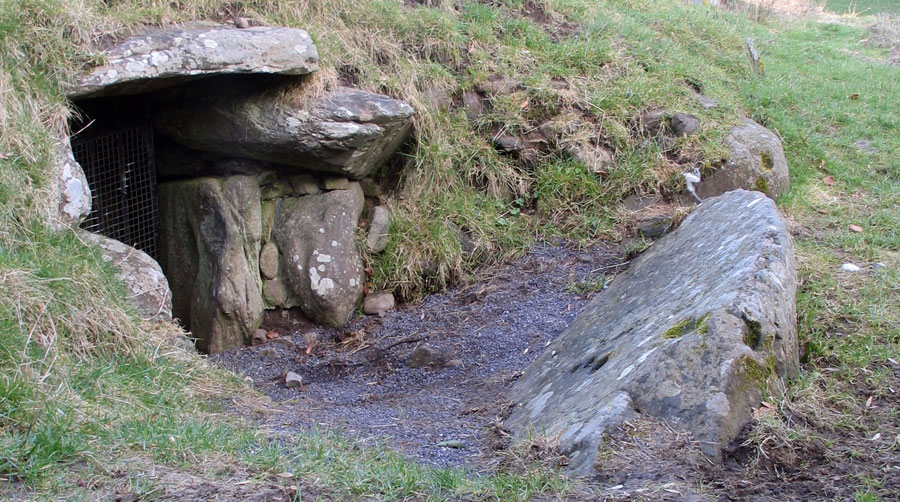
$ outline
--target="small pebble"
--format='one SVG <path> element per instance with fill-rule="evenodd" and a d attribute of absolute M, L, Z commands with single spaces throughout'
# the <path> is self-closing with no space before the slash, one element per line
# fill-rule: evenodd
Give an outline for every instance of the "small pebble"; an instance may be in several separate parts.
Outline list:
<path fill-rule="evenodd" d="M 848 272 L 858 272 L 862 270 L 862 268 L 852 263 L 844 263 L 841 268 L 843 271 Z"/>
<path fill-rule="evenodd" d="M 295 388 L 302 387 L 302 376 L 292 371 L 288 371 L 285 377 L 285 383 L 286 387 L 291 388 Z"/>

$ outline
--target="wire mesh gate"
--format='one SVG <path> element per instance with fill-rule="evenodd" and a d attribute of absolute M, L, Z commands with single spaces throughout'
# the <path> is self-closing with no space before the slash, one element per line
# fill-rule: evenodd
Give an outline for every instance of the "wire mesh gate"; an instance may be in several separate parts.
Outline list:
<path fill-rule="evenodd" d="M 156 172 L 153 157 L 153 142 L 152 131 L 148 124 L 116 130 L 91 137 L 72 140 L 73 154 L 84 170 L 92 195 L 92 209 L 81 228 L 121 241 L 147 253 L 157 259 L 159 221 L 156 191 Z"/>

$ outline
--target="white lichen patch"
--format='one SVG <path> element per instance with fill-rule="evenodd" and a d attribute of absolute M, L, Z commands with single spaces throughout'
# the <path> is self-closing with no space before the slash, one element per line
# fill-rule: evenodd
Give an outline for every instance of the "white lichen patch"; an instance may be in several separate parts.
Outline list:
<path fill-rule="evenodd" d="M 330 255 L 324 254 L 319 254 L 316 258 L 319 263 L 329 263 L 332 261 L 332 257 Z"/>

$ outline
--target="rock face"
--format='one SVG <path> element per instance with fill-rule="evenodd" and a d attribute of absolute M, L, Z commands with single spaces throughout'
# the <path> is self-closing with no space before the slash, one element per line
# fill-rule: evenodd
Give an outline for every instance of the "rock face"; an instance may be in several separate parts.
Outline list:
<path fill-rule="evenodd" d="M 389 233 L 391 221 L 391 214 L 389 209 L 384 206 L 377 206 L 372 209 L 371 219 L 366 239 L 369 250 L 375 253 L 379 253 L 385 250 L 390 240 L 390 235 Z"/>
<path fill-rule="evenodd" d="M 174 313 L 198 340 L 198 348 L 211 353 L 242 345 L 249 340 L 262 319 L 263 303 L 259 281 L 259 260 L 261 235 L 260 188 L 255 176 L 210 177 L 160 184 L 159 189 L 161 264 L 172 287 Z"/>
<path fill-rule="evenodd" d="M 78 234 L 87 241 L 96 245 L 100 251 L 103 260 L 112 264 L 117 270 L 117 277 L 124 283 L 128 296 L 128 300 L 143 320 L 172 321 L 172 295 L 166 278 L 158 263 L 145 253 L 119 241 L 86 231 L 82 231 Z"/>
<path fill-rule="evenodd" d="M 531 426 L 559 439 L 561 447 L 570 455 L 573 468 L 589 471 L 604 432 L 639 412 L 667 420 L 671 425 L 691 432 L 707 454 L 715 458 L 751 418 L 751 406 L 758 406 L 767 384 L 779 377 L 794 377 L 799 370 L 796 318 L 796 275 L 793 247 L 786 223 L 771 200 L 759 193 L 737 190 L 704 202 L 674 232 L 655 243 L 586 308 L 564 334 L 535 361 L 515 385 L 510 396 L 518 405 L 507 423 L 520 431 Z"/>
<path fill-rule="evenodd" d="M 318 52 L 308 33 L 300 29 L 269 27 L 257 27 L 242 29 L 223 27 L 206 27 L 202 28 L 157 31 L 125 39 L 106 51 L 107 60 L 105 64 L 90 69 L 67 91 L 68 96 L 73 99 L 107 95 L 132 94 L 154 90 L 194 79 L 215 75 L 252 73 L 298 75 L 311 73 L 318 68 Z"/>
<path fill-rule="evenodd" d="M 730 152 L 729 158 L 725 165 L 704 178 L 696 187 L 698 195 L 702 198 L 712 197 L 738 188 L 760 191 L 772 198 L 776 198 L 788 191 L 790 183 L 788 166 L 780 139 L 772 132 L 760 125 L 748 119 L 742 124 L 734 127 L 724 141 Z"/>
<path fill-rule="evenodd" d="M 405 103 L 384 96 L 346 88 L 340 88 L 322 98 L 311 98 L 303 94 L 303 88 L 294 88 L 237 94 L 197 96 L 160 107 L 155 118 L 156 126 L 166 134 L 187 147 L 231 156 L 261 160 L 281 165 L 337 174 L 355 179 L 364 177 L 375 169 L 403 140 L 410 130 L 413 109 Z"/>
<path fill-rule="evenodd" d="M 360 302 L 363 291 L 363 267 L 355 240 L 357 224 L 363 209 L 364 196 L 358 183 L 352 182 L 346 190 L 337 190 L 300 197 L 290 197 L 282 200 L 272 225 L 271 238 L 279 250 L 283 274 L 282 283 L 297 296 L 299 305 L 307 317 L 319 323 L 330 325 L 342 325 Z"/>

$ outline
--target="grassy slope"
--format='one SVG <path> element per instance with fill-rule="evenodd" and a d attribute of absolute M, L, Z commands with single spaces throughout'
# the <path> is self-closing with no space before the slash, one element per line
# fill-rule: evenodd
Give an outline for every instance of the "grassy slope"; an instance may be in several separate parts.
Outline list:
<path fill-rule="evenodd" d="M 877 62 L 886 51 L 859 46 L 864 30 L 836 25 L 762 26 L 719 12 L 648 0 L 548 0 L 540 3 L 552 22 L 542 25 L 517 15 L 524 2 L 464 2 L 460 13 L 448 1 L 435 8 L 411 9 L 398 1 L 253 2 L 249 16 L 307 28 L 317 40 L 324 60 L 321 85 L 351 74 L 364 87 L 407 99 L 418 108 L 416 143 L 410 146 L 394 208 L 399 216 L 387 254 L 376 262 L 378 283 L 398 288 L 410 297 L 464 275 L 472 265 L 461 252 L 451 221 L 473 234 L 488 260 L 500 260 L 525 248 L 536 236 L 562 234 L 584 239 L 621 237 L 623 222 L 613 203 L 629 193 L 673 190 L 682 166 L 634 133 L 630 119 L 653 104 L 697 114 L 704 123 L 704 134 L 678 144 L 683 158 L 715 163 L 722 155 L 718 142 L 738 115 L 744 112 L 782 134 L 792 170 L 793 191 L 781 205 L 804 228 L 797 240 L 803 279 L 800 326 L 809 361 L 803 378 L 789 388 L 788 403 L 809 413 L 829 413 L 826 426 L 872 437 L 876 425 L 857 417 L 867 396 L 883 397 L 892 378 L 889 358 L 898 359 L 898 257 L 897 162 L 890 152 L 900 149 L 897 70 Z M 118 463 L 131 455 L 179 468 L 220 457 L 235 465 L 248 464 L 259 480 L 287 470 L 330 492 L 342 493 L 520 498 L 545 489 L 563 489 L 563 481 L 542 471 L 470 481 L 463 472 L 426 470 L 370 450 L 361 451 L 329 435 L 306 435 L 284 449 L 213 406 L 221 397 L 246 394 L 239 383 L 193 359 L 156 350 L 168 334 L 138 326 L 121 303 L 110 272 L 74 236 L 49 234 L 42 226 L 41 179 L 52 134 L 65 124 L 66 109 L 58 87 L 79 64 L 93 57 L 86 46 L 99 35 L 136 23 L 224 17 L 225 11 L 215 1 L 102 3 L 98 1 L 10 0 L 0 5 L 0 131 L 0 311 L 0 473 L 41 493 L 90 494 L 94 487 L 72 487 L 71 465 L 99 468 L 100 488 L 109 484 Z M 489 138 L 497 129 L 526 132 L 544 118 L 575 113 L 585 126 L 571 135 L 597 137 L 617 151 L 617 164 L 604 179 L 587 174 L 583 165 L 550 155 L 529 171 L 491 149 Z M 526 88 L 493 101 L 493 111 L 479 121 L 476 135 L 462 112 L 429 113 L 424 91 L 436 83 L 452 94 L 472 87 L 494 73 L 515 76 Z M 757 435 L 780 434 L 795 444 L 815 440 L 816 428 L 786 430 L 779 415 L 760 424 Z M 769 72 L 764 80 L 750 76 L 741 40 L 752 36 Z M 871 275 L 846 275 L 837 270 L 843 261 L 886 263 L 887 268 Z M 708 113 L 697 108 L 687 81 L 700 86 L 721 105 Z M 583 25 L 581 37 L 553 43 L 550 33 L 566 23 Z M 877 480 L 858 480 L 861 494 L 878 492 Z M 874 154 L 852 147 L 859 138 L 870 141 Z M 849 223 L 863 226 L 863 234 L 850 231 Z M 563 90 L 551 85 L 553 80 L 569 82 Z M 153 490 L 128 482 L 130 490 Z"/>
<path fill-rule="evenodd" d="M 895 0 L 828 0 L 826 3 L 826 9 L 837 14 L 856 13 L 863 15 L 870 15 L 879 13 L 900 12 L 900 4 Z"/>

